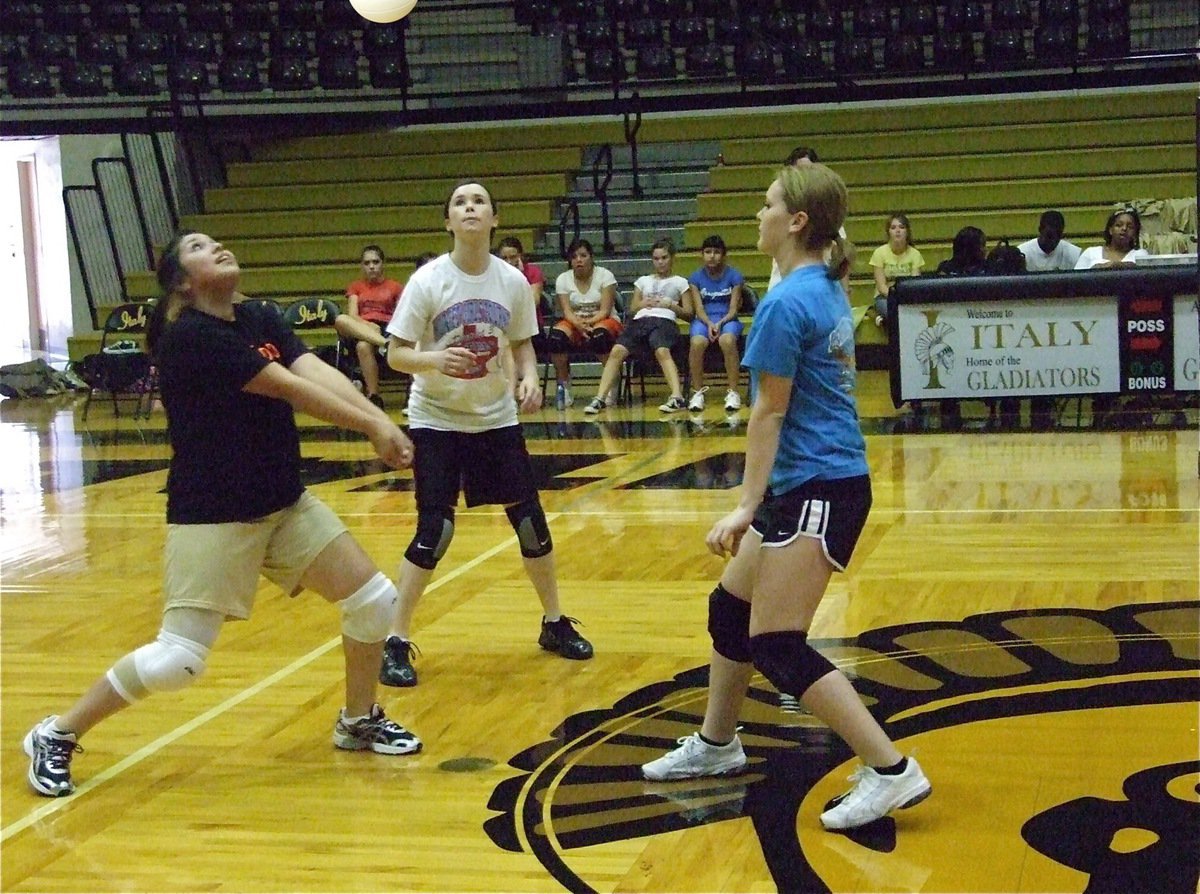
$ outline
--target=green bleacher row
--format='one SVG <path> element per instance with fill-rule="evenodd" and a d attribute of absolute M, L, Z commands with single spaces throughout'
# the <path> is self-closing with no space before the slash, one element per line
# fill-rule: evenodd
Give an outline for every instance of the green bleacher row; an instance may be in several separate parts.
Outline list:
<path fill-rule="evenodd" d="M 1094 245 L 1108 209 L 1121 199 L 1191 195 L 1195 192 L 1194 98 L 1184 89 L 1129 95 L 1007 99 L 859 109 L 841 108 L 647 119 L 639 131 L 639 141 L 719 139 L 725 164 L 713 166 L 710 190 L 699 197 L 697 219 L 687 224 L 684 249 L 695 248 L 708 233 L 720 232 L 731 247 L 730 259 L 755 284 L 765 284 L 771 263 L 755 251 L 755 214 L 774 167 L 797 142 L 813 143 L 853 189 L 848 234 L 861 248 L 854 278 L 856 304 L 870 300 L 869 253 L 884 240 L 884 217 L 901 209 L 913 219 L 914 235 L 931 269 L 948 254 L 953 233 L 968 223 L 1017 241 L 1032 235 L 1041 209 L 1058 206 L 1068 218 L 1068 239 Z M 621 139 L 620 128 L 609 123 L 483 127 L 303 138 L 253 148 L 254 162 L 229 165 L 230 187 L 205 193 L 207 213 L 184 221 L 227 242 L 243 262 L 242 289 L 250 294 L 287 298 L 313 294 L 338 296 L 359 271 L 353 260 L 364 242 L 379 242 L 390 256 L 389 274 L 403 281 L 412 271 L 407 261 L 420 252 L 445 250 L 441 202 L 463 175 L 486 177 L 500 203 L 502 228 L 532 243 L 538 231 L 550 226 L 553 204 L 580 163 L 584 146 Z M 127 277 L 131 298 L 157 295 L 151 272 Z"/>
<path fill-rule="evenodd" d="M 790 108 L 702 115 L 666 115 L 643 120 L 636 135 L 644 143 L 685 140 L 721 140 L 726 163 L 736 164 L 779 161 L 799 142 L 814 144 L 830 160 L 876 157 L 895 159 L 910 153 L 909 147 L 896 145 L 890 135 L 906 131 L 944 130 L 946 152 L 967 151 L 959 149 L 964 129 L 995 127 L 1016 131 L 1014 147 L 1025 147 L 1018 131 L 1046 123 L 1055 129 L 1074 122 L 1117 121 L 1191 114 L 1195 96 L 1184 88 L 1107 94 L 1099 103 L 1095 97 L 1072 95 L 936 101 L 918 104 L 891 103 L 864 109 L 851 106 Z M 491 150 L 543 147 L 575 147 L 624 142 L 621 122 L 552 122 L 545 124 L 525 122 L 490 127 L 444 128 L 297 138 L 252 147 L 254 161 L 367 157 L 410 154 L 478 153 L 481 146 Z M 858 135 L 888 135 L 887 139 L 865 142 Z M 976 151 L 1001 151 L 1002 145 L 985 145 Z"/>
<path fill-rule="evenodd" d="M 314 219 L 323 219 L 322 212 L 332 210 L 351 215 L 361 213 L 362 209 L 404 205 L 428 212 L 436 226 L 442 225 L 442 204 L 458 179 L 457 175 L 453 178 L 420 179 L 372 182 L 356 180 L 332 184 L 316 184 L 299 186 L 229 187 L 210 190 L 205 195 L 205 208 L 210 213 L 248 214 L 281 211 L 308 211 L 314 213 Z M 568 179 L 565 172 L 542 173 L 531 171 L 523 174 L 491 177 L 488 182 L 495 189 L 497 200 L 503 203 L 501 211 L 508 215 L 508 203 L 548 196 L 560 196 L 566 191 Z"/>

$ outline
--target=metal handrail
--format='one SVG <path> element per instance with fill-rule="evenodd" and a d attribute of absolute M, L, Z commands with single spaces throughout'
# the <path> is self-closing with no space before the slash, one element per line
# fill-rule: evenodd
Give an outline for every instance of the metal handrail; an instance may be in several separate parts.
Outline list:
<path fill-rule="evenodd" d="M 635 90 L 629 99 L 634 107 L 635 120 L 631 128 L 629 109 L 624 112 L 624 130 L 626 141 L 630 148 L 632 179 L 632 185 L 631 192 L 634 198 L 641 198 L 643 193 L 639 180 L 639 171 L 637 145 L 637 133 L 640 128 L 642 117 L 640 93 Z"/>
<path fill-rule="evenodd" d="M 566 238 L 567 222 L 569 218 L 573 220 L 573 240 L 580 237 L 581 229 L 578 202 L 574 199 L 570 199 L 559 220 L 559 238 L 560 256 L 566 259 L 568 242 Z"/>
<path fill-rule="evenodd" d="M 593 191 L 600 203 L 604 253 L 611 254 L 615 249 L 610 237 L 610 228 L 607 189 L 613 177 L 613 165 L 612 144 L 604 144 L 593 161 L 592 170 L 592 177 Z M 602 183 L 600 177 L 600 165 L 603 160 L 606 164 L 605 175 Z"/>

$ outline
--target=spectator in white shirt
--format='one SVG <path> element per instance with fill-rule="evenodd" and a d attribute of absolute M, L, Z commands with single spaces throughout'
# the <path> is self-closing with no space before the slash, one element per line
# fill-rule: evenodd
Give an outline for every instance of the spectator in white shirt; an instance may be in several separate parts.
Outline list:
<path fill-rule="evenodd" d="M 1041 216 L 1038 228 L 1038 236 L 1019 245 L 1019 249 L 1025 255 L 1027 272 L 1042 272 L 1074 269 L 1081 253 L 1080 247 L 1062 239 L 1065 226 L 1064 216 L 1058 210 L 1047 210 Z"/>

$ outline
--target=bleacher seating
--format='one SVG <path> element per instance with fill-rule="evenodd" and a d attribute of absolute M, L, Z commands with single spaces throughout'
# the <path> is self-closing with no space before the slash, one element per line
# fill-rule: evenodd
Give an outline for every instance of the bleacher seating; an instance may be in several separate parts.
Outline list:
<path fill-rule="evenodd" d="M 948 70 L 972 71 L 977 61 L 990 72 L 1019 71 L 1128 56 L 1134 44 L 1126 0 L 952 0 L 898 4 L 877 0 L 795 4 L 781 0 L 611 0 L 599 4 L 574 0 L 512 0 L 513 25 L 534 34 L 564 34 L 567 54 L 563 76 L 573 84 L 606 87 L 636 72 L 639 80 L 702 80 L 793 85 L 824 76 L 935 77 Z M 345 0 L 145 0 L 141 2 L 33 3 L 14 0 L 6 5 L 0 45 L 0 99 L 41 99 L 69 93 L 84 103 L 122 96 L 165 96 L 166 86 L 207 93 L 217 90 L 266 96 L 273 90 L 395 91 L 421 83 L 420 67 L 409 58 L 422 49 L 422 38 L 409 39 L 409 18 L 388 26 L 365 22 Z M 125 58 L 153 64 L 154 73 L 120 71 Z M 259 64 L 258 78 L 226 60 L 254 57 Z M 94 68 L 64 67 L 71 59 L 104 65 L 97 80 Z M 721 63 L 709 43 L 720 44 L 732 66 Z M 204 63 L 205 68 L 171 66 L 181 58 Z M 93 36 L 106 35 L 112 42 L 101 50 Z"/>

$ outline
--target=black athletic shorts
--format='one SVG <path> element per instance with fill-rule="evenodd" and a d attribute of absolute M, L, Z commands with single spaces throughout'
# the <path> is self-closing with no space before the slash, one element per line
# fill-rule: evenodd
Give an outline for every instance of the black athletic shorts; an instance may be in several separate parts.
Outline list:
<path fill-rule="evenodd" d="M 828 480 L 811 480 L 786 493 L 776 495 L 769 492 L 759 507 L 750 526 L 763 537 L 762 546 L 766 548 L 787 546 L 799 536 L 815 537 L 821 541 L 826 556 L 836 569 L 843 571 L 848 564 L 867 518 L 872 501 L 870 478 L 865 476 Z"/>
<path fill-rule="evenodd" d="M 415 448 L 414 475 L 417 508 L 455 507 L 460 491 L 465 493 L 467 507 L 492 504 L 507 505 L 521 502 L 537 494 L 534 475 L 520 425 L 471 433 L 411 427 L 409 434 Z"/>
<path fill-rule="evenodd" d="M 617 340 L 619 344 L 632 352 L 642 345 L 648 345 L 652 351 L 661 348 L 672 349 L 679 337 L 679 330 L 676 320 L 656 316 L 638 318 L 626 324 Z"/>

